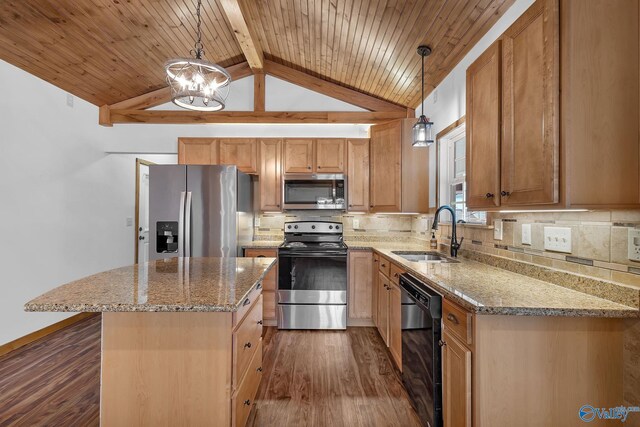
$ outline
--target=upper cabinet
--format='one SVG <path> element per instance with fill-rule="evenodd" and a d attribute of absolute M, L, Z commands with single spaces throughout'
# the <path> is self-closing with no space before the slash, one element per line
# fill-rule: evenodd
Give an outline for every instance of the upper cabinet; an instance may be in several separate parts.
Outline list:
<path fill-rule="evenodd" d="M 284 173 L 312 173 L 314 170 L 314 140 L 310 139 L 286 139 L 284 142 Z"/>
<path fill-rule="evenodd" d="M 518 208 L 637 208 L 640 204 L 640 73 L 638 62 L 640 51 L 638 0 L 623 2 L 560 0 L 537 0 L 503 35 L 467 69 L 467 191 L 468 207 L 477 209 Z"/>
<path fill-rule="evenodd" d="M 221 139 L 219 143 L 219 164 L 228 165 L 237 165 L 242 172 L 253 174 L 258 173 L 258 152 L 256 140 L 252 139 Z"/>
<path fill-rule="evenodd" d="M 282 141 L 277 139 L 266 139 L 264 140 L 259 140 L 260 152 L 260 175 L 259 179 L 260 199 L 260 211 L 281 211 L 282 183 L 281 179 L 282 161 Z"/>
<path fill-rule="evenodd" d="M 501 44 L 499 40 L 488 49 L 467 69 L 466 86 L 466 111 L 467 153 L 466 157 L 467 201 L 469 206 L 480 208 L 500 206 L 500 103 Z"/>
<path fill-rule="evenodd" d="M 256 139 L 236 138 L 237 139 L 202 138 L 179 138 L 178 143 L 178 164 L 207 165 L 236 165 L 240 171 L 250 174 L 256 174 L 258 171 L 258 149 Z"/>
<path fill-rule="evenodd" d="M 345 164 L 345 139 L 286 139 L 284 142 L 284 173 L 344 173 L 346 169 Z"/>
<path fill-rule="evenodd" d="M 318 173 L 345 173 L 345 139 L 318 139 L 316 142 L 316 169 Z"/>
<path fill-rule="evenodd" d="M 428 155 L 428 149 L 412 146 L 412 127 L 417 119 L 402 119 L 379 125 L 372 126 L 370 130 L 370 202 L 369 206 L 371 212 L 391 212 L 424 213 L 428 212 L 429 206 Z"/>
<path fill-rule="evenodd" d="M 218 140 L 211 138 L 178 138 L 178 164 L 195 165 L 210 165 L 217 164 L 218 160 Z"/>
<path fill-rule="evenodd" d="M 347 142 L 347 162 L 348 166 L 347 173 L 347 197 L 348 211 L 353 212 L 367 212 L 369 209 L 369 182 L 370 154 L 370 143 L 368 139 L 349 139 Z"/>

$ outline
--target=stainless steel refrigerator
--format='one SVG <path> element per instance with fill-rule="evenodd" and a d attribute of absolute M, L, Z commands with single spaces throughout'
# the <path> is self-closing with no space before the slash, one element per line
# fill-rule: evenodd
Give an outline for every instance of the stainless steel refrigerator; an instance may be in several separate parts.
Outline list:
<path fill-rule="evenodd" d="M 253 199 L 253 184 L 250 176 L 238 171 L 236 166 L 156 165 L 151 165 L 149 169 L 149 209 L 150 241 L 149 260 L 177 257 L 230 257 L 241 256 L 241 246 L 253 239 L 254 206 Z"/>

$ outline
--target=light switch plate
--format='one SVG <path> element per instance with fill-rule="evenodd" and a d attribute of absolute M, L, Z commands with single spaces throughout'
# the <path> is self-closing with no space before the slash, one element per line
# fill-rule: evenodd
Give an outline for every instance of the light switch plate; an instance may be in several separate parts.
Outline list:
<path fill-rule="evenodd" d="M 128 227 L 134 226 L 133 225 L 133 218 L 131 217 L 126 217 L 125 225 Z"/>
<path fill-rule="evenodd" d="M 532 234 L 531 227 L 532 229 L 531 224 L 522 224 L 522 244 L 525 245 L 531 245 L 532 243 L 532 237 L 531 232 Z"/>
<path fill-rule="evenodd" d="M 635 261 L 640 261 L 640 229 L 634 228 L 628 228 L 628 259 Z"/>
<path fill-rule="evenodd" d="M 494 229 L 494 239 L 497 240 L 503 240 L 503 221 L 499 219 L 493 221 Z"/>
<path fill-rule="evenodd" d="M 570 227 L 544 227 L 544 250 L 567 253 L 571 253 L 572 248 L 571 229 Z"/>
<path fill-rule="evenodd" d="M 260 217 L 256 215 L 254 218 L 254 227 L 260 227 Z"/>
<path fill-rule="evenodd" d="M 359 229 L 359 219 L 355 219 L 354 217 L 353 222 L 353 228 L 355 229 Z"/>

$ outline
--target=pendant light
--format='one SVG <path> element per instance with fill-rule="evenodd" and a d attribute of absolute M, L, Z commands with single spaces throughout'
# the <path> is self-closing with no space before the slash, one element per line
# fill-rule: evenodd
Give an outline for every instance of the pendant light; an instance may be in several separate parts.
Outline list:
<path fill-rule="evenodd" d="M 433 123 L 427 120 L 426 116 L 424 114 L 424 63 L 425 57 L 431 54 L 431 48 L 424 45 L 422 45 L 417 48 L 417 53 L 422 57 L 422 69 L 421 78 L 422 76 L 421 97 L 422 101 L 421 106 L 421 115 L 418 121 L 413 127 L 413 141 L 412 145 L 415 147 L 427 147 L 434 143 L 432 128 Z"/>
<path fill-rule="evenodd" d="M 228 86 L 231 81 L 231 77 L 225 69 L 218 65 L 204 60 L 204 50 L 201 33 L 201 0 L 198 0 L 196 13 L 197 19 L 197 40 L 191 53 L 196 58 L 176 58 L 168 60 L 164 65 L 166 73 L 167 81 L 171 89 L 171 98 L 173 103 L 185 109 L 200 111 L 216 111 L 224 109 L 227 95 L 229 90 Z"/>

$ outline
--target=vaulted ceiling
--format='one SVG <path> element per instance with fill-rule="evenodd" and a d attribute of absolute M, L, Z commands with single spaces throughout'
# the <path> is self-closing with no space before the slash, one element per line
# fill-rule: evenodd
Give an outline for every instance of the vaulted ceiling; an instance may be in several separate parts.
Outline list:
<path fill-rule="evenodd" d="M 361 92 L 404 106 L 414 107 L 420 103 L 420 59 L 415 50 L 420 43 L 430 45 L 434 51 L 427 60 L 425 78 L 429 91 L 439 83 L 515 0 L 244 0 L 242 4 L 243 15 L 266 59 Z M 0 2 L 0 58 L 96 105 L 111 104 L 138 96 L 165 86 L 163 63 L 173 56 L 188 56 L 194 42 L 196 0 L 6 0 Z M 244 62 L 245 57 L 220 0 L 203 0 L 203 40 L 207 59 L 226 67 Z"/>

